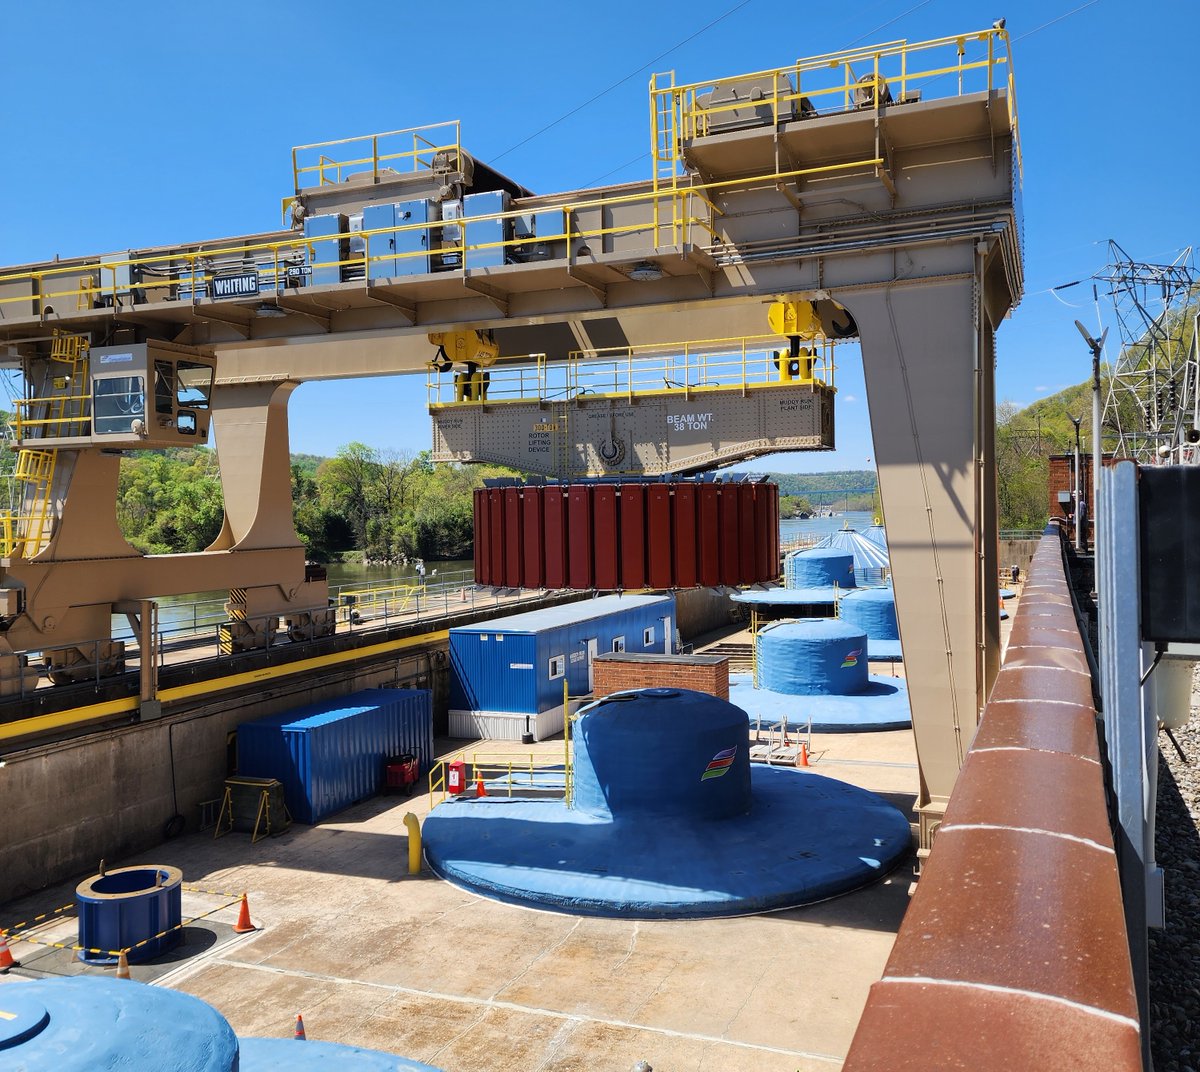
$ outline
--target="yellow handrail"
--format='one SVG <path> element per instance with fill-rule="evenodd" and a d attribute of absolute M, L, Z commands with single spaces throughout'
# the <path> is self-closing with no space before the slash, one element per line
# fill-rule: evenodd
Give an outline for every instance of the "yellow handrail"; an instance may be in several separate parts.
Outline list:
<path fill-rule="evenodd" d="M 565 362 L 551 362 L 539 354 L 535 365 L 497 365 L 475 375 L 478 389 L 463 391 L 462 373 L 443 373 L 431 364 L 427 371 L 427 404 L 431 410 L 460 406 L 615 398 L 631 399 L 682 393 L 686 397 L 717 391 L 783 388 L 806 384 L 833 390 L 835 375 L 835 342 L 823 338 L 804 344 L 811 352 L 811 367 L 793 376 L 788 368 L 787 344 L 776 335 L 745 338 L 616 347 L 571 352 Z"/>

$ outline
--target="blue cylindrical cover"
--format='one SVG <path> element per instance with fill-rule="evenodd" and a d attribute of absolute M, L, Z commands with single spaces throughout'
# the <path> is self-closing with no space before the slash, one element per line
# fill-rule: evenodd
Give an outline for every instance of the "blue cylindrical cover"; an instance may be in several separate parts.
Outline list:
<path fill-rule="evenodd" d="M 847 595 L 839 603 L 840 615 L 845 622 L 863 630 L 869 639 L 884 640 L 899 640 L 894 591 L 889 587 L 861 589 Z"/>
<path fill-rule="evenodd" d="M 363 1049 L 355 1046 L 311 1040 L 301 1041 L 290 1039 L 242 1038 L 240 1072 L 364 1072 L 440 1072 L 438 1068 L 380 1051 Z"/>
<path fill-rule="evenodd" d="M 792 695 L 849 695 L 863 691 L 868 686 L 867 637 L 863 630 L 838 619 L 808 619 L 767 625 L 758 635 L 758 683 L 761 688 Z"/>
<path fill-rule="evenodd" d="M 118 869 L 90 878 L 79 884 L 76 891 L 78 926 L 79 959 L 89 963 L 104 964 L 116 963 L 120 951 L 126 950 L 129 963 L 151 960 L 180 943 L 182 871 L 168 866 L 145 865 Z"/>
<path fill-rule="evenodd" d="M 748 813 L 751 803 L 748 721 L 745 712 L 724 700 L 692 690 L 651 688 L 614 694 L 584 708 L 574 731 L 574 808 L 604 818 L 638 816 L 714 819 Z"/>
<path fill-rule="evenodd" d="M 837 585 L 842 588 L 856 587 L 853 553 L 833 548 L 811 548 L 789 554 L 784 562 L 784 578 L 786 588 L 807 588 Z"/>
<path fill-rule="evenodd" d="M 0 988 L 0 1011 L 14 1012 L 36 1030 L 9 1035 L 0 1032 L 0 1067 L 18 1072 L 92 1072 L 117 1068 L 124 1072 L 238 1072 L 238 1042 L 231 1027 L 217 1011 L 200 1000 L 184 993 L 131 981 L 99 977 L 48 978 Z M 8 1025 L 18 1021 L 0 1019 Z"/>

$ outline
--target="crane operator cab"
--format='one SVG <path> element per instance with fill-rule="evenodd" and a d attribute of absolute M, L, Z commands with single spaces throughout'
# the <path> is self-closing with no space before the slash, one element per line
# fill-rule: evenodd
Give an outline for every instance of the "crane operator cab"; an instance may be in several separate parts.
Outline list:
<path fill-rule="evenodd" d="M 22 446 L 100 446 L 118 449 L 163 448 L 205 444 L 209 429 L 216 358 L 194 349 L 158 341 L 92 348 L 69 368 L 54 361 L 32 363 L 26 379 L 36 393 L 18 402 L 18 438 Z"/>

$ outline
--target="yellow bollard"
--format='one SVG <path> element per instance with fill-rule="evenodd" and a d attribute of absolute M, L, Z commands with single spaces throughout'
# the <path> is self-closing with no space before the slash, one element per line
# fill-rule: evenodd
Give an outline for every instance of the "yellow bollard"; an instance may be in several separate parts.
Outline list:
<path fill-rule="evenodd" d="M 410 812 L 405 814 L 403 821 L 408 831 L 409 867 L 409 875 L 419 875 L 422 868 L 422 846 L 419 820 L 414 813 Z"/>

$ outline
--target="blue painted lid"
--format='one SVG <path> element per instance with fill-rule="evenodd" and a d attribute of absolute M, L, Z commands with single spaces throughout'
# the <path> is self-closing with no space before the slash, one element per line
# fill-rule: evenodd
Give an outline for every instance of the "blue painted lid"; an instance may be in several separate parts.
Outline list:
<path fill-rule="evenodd" d="M 0 1068 L 24 1071 L 87 1072 L 120 1068 L 121 1072 L 238 1072 L 238 1042 L 230 1026 L 217 1011 L 199 999 L 183 993 L 127 980 L 75 976 L 0 985 L 0 1012 L 14 1016 L 0 1015 Z"/>

